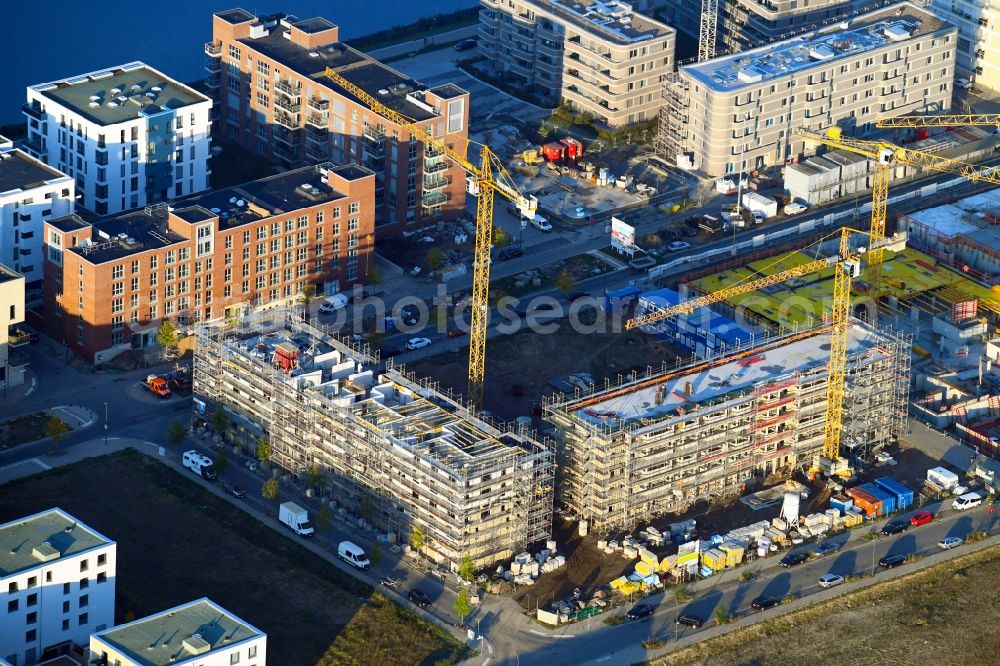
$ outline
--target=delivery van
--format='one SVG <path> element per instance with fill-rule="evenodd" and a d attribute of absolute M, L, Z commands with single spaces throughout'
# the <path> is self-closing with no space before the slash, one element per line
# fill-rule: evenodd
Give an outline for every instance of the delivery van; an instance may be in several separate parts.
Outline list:
<path fill-rule="evenodd" d="M 338 556 L 353 566 L 364 570 L 370 568 L 370 562 L 364 550 L 359 546 L 349 541 L 341 541 L 338 547 Z"/>

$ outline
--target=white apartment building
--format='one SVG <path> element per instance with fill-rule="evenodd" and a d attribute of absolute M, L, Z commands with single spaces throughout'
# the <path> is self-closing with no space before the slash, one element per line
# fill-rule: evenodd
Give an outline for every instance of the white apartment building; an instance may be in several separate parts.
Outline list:
<path fill-rule="evenodd" d="M 1000 3 L 995 0 L 931 0 L 931 8 L 939 16 L 957 26 L 958 30 L 958 44 L 956 56 L 956 69 L 959 76 L 967 78 L 978 87 L 1000 92 L 1000 8 Z"/>
<path fill-rule="evenodd" d="M 48 166 L 19 149 L 5 150 L 0 141 L 0 262 L 23 275 L 27 284 L 39 284 L 44 276 L 43 223 L 47 220 L 74 212 L 75 183 L 73 179 Z"/>
<path fill-rule="evenodd" d="M 110 629 L 95 633 L 90 638 L 90 663 L 105 666 L 219 666 L 264 666 L 266 662 L 266 634 L 206 598 L 198 600 Z"/>
<path fill-rule="evenodd" d="M 672 70 L 676 34 L 673 28 L 634 11 L 631 5 L 617 0 L 481 0 L 479 43 L 480 52 L 487 58 L 492 69 L 535 89 L 539 95 L 554 102 L 564 101 L 578 111 L 589 113 L 607 126 L 617 127 L 656 118 L 662 102 L 660 77 Z"/>
<path fill-rule="evenodd" d="M 661 122 L 661 150 L 665 159 L 674 160 L 662 133 L 676 130 L 681 151 L 689 154 L 695 167 L 712 176 L 792 162 L 815 151 L 795 133 L 801 128 L 816 130 L 840 125 L 848 134 L 869 132 L 879 117 L 942 111 L 951 107 L 957 33 L 953 25 L 912 4 L 903 3 L 836 26 L 757 49 L 681 67 L 675 84 L 668 84 L 668 94 L 673 91 L 678 102 Z M 681 127 L 671 127 L 676 118 Z"/>
<path fill-rule="evenodd" d="M 75 179 L 78 204 L 102 216 L 153 204 L 208 189 L 212 100 L 139 61 L 127 64 L 69 78 L 27 87 L 27 102 L 22 108 L 28 123 L 28 136 L 25 146 L 32 155 Z"/>
<path fill-rule="evenodd" d="M 30 666 L 64 650 L 71 644 L 86 646 L 92 632 L 104 630 L 114 625 L 116 550 L 115 543 L 57 507 L 0 525 L 0 655 L 13 666 Z"/>

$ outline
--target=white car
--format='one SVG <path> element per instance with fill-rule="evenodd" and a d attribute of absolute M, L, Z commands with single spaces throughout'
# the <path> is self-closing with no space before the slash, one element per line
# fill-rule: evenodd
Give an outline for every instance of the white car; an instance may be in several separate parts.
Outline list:
<path fill-rule="evenodd" d="M 827 574 L 820 577 L 819 581 L 820 587 L 827 588 L 835 586 L 844 582 L 844 577 L 834 574 Z"/>
<path fill-rule="evenodd" d="M 553 226 L 545 218 L 541 216 L 536 214 L 530 223 L 534 227 L 540 231 L 548 232 L 553 230 Z"/>
<path fill-rule="evenodd" d="M 965 542 L 962 538 L 953 536 L 949 536 L 942 539 L 937 544 L 940 548 L 944 550 L 948 550 L 956 547 Z"/>
<path fill-rule="evenodd" d="M 955 86 L 962 89 L 967 90 L 971 89 L 972 85 L 971 81 L 966 78 L 956 78 L 955 81 Z"/>
<path fill-rule="evenodd" d="M 784 206 L 784 211 L 786 215 L 794 215 L 799 214 L 807 210 L 809 208 L 805 205 L 794 201 L 789 203 Z"/>
<path fill-rule="evenodd" d="M 426 338 L 418 337 L 412 338 L 406 343 L 406 350 L 414 350 L 423 348 L 431 345 L 431 340 Z"/>
<path fill-rule="evenodd" d="M 670 243 L 668 247 L 668 251 L 678 251 L 686 249 L 690 247 L 689 243 L 682 241 L 675 241 Z"/>

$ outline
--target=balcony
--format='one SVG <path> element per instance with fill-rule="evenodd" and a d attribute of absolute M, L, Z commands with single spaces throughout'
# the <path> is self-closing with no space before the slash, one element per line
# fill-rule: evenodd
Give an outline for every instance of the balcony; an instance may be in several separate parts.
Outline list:
<path fill-rule="evenodd" d="M 307 124 L 320 129 L 327 129 L 329 122 L 329 118 L 328 114 L 324 112 L 322 113 L 312 111 L 307 113 L 305 122 Z"/>
<path fill-rule="evenodd" d="M 297 128 L 291 131 L 281 128 L 276 128 L 272 135 L 274 141 L 295 148 L 300 144 L 300 134 L 297 130 Z"/>
<path fill-rule="evenodd" d="M 384 132 L 375 128 L 366 127 L 363 132 L 362 150 L 366 156 L 374 158 L 382 158 L 385 154 L 385 136 Z"/>
<path fill-rule="evenodd" d="M 442 160 L 429 163 L 425 162 L 423 169 L 424 173 L 431 173 L 429 174 L 438 173 L 446 170 L 450 167 L 446 162 Z"/>
<path fill-rule="evenodd" d="M 320 112 L 327 112 L 329 109 L 329 100 L 320 99 L 315 97 L 311 97 L 308 101 L 308 105 L 309 109 L 314 110 Z"/>
<path fill-rule="evenodd" d="M 275 158 L 288 163 L 296 162 L 298 157 L 295 151 L 276 143 L 273 147 L 272 151 Z"/>
<path fill-rule="evenodd" d="M 299 129 L 299 117 L 297 113 L 293 115 L 282 111 L 278 109 L 275 109 L 274 118 L 275 123 L 289 129 L 294 130 Z"/>
<path fill-rule="evenodd" d="M 208 72 L 213 74 L 220 73 L 222 69 L 222 64 L 220 59 L 209 58 L 205 63 L 205 68 Z"/>
<path fill-rule="evenodd" d="M 446 187 L 450 183 L 450 179 L 436 174 L 425 174 L 423 181 L 423 188 L 425 192 L 439 189 Z"/>
<path fill-rule="evenodd" d="M 221 88 L 221 77 L 219 73 L 214 73 L 205 80 L 206 87 L 212 90 L 216 90 Z"/>
<path fill-rule="evenodd" d="M 274 83 L 274 88 L 275 92 L 279 92 L 289 97 L 297 99 L 301 93 L 301 84 L 294 84 L 288 81 L 280 80 Z"/>
<path fill-rule="evenodd" d="M 22 145 L 32 156 L 39 158 L 44 154 L 40 136 L 29 132 L 29 135 Z"/>
<path fill-rule="evenodd" d="M 448 195 L 444 193 L 436 191 L 425 193 L 422 198 L 422 206 L 426 208 L 432 208 L 443 204 L 448 201 Z"/>
<path fill-rule="evenodd" d="M 221 58 L 222 52 L 222 45 L 221 41 L 216 41 L 214 42 L 209 42 L 205 43 L 204 47 L 205 53 L 209 56 L 213 58 Z"/>
<path fill-rule="evenodd" d="M 306 159 L 314 161 L 325 161 L 329 159 L 329 152 L 326 146 L 307 141 L 305 149 Z"/>
<path fill-rule="evenodd" d="M 324 131 L 317 131 L 309 127 L 305 133 L 307 144 L 314 143 L 319 146 L 321 146 L 325 149 L 328 143 L 328 133 Z"/>
<path fill-rule="evenodd" d="M 32 104 L 22 104 L 22 112 L 27 115 L 40 121 L 43 119 L 43 114 L 40 105 L 36 103 Z"/>
<path fill-rule="evenodd" d="M 275 96 L 274 101 L 275 107 L 283 109 L 287 111 L 291 114 L 298 114 L 301 110 L 302 106 L 301 102 L 295 101 L 285 97 L 279 96 Z"/>

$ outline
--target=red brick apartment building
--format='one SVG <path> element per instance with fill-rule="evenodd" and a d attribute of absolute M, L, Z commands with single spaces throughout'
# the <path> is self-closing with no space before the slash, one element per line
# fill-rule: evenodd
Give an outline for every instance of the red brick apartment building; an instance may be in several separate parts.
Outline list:
<path fill-rule="evenodd" d="M 460 217 L 465 209 L 465 172 L 438 152 L 410 139 L 410 132 L 370 111 L 366 106 L 324 76 L 328 66 L 394 110 L 411 119 L 462 153 L 467 149 L 469 93 L 450 83 L 430 89 L 339 41 L 339 27 L 322 18 L 301 19 L 283 14 L 259 17 L 239 8 L 213 15 L 213 41 L 206 44 L 208 82 L 218 114 L 214 124 L 218 134 L 285 165 L 294 166 L 326 161 L 360 164 L 376 172 L 376 223 L 379 236 L 392 236 L 435 221 Z"/>
<path fill-rule="evenodd" d="M 35 322 L 91 362 L 102 363 L 124 350 L 152 345 L 162 319 L 191 322 L 228 316 L 234 307 L 272 305 L 296 299 L 307 284 L 315 285 L 318 294 L 330 294 L 360 280 L 369 267 L 374 233 L 374 173 L 357 165 L 337 166 L 326 164 L 296 170 L 237 186 L 109 217 L 91 225 L 75 214 L 54 218 L 44 225 L 46 252 L 43 321 Z"/>

